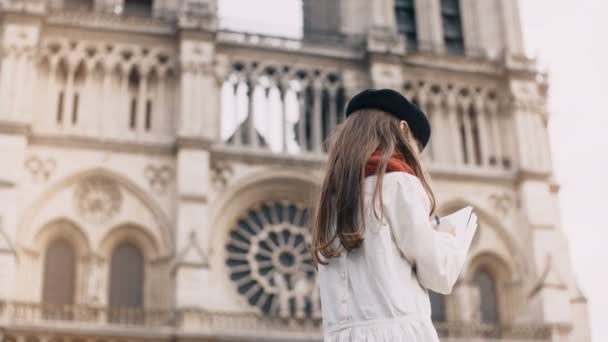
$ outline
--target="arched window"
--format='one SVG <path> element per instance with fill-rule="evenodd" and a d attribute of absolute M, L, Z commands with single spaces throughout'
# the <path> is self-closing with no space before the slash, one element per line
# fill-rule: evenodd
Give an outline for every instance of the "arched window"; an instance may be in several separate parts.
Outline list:
<path fill-rule="evenodd" d="M 432 291 L 429 291 L 429 295 L 431 304 L 431 313 L 432 311 L 431 317 L 433 322 L 446 322 L 446 317 L 445 298 L 442 294 L 436 293 Z"/>
<path fill-rule="evenodd" d="M 142 317 L 140 311 L 131 309 L 142 309 L 143 303 L 144 260 L 140 251 L 136 246 L 129 242 L 125 242 L 117 246 L 112 253 L 111 259 L 110 272 L 109 302 L 110 310 L 110 321 L 114 322 L 129 323 L 139 322 Z"/>
<path fill-rule="evenodd" d="M 496 286 L 494 278 L 490 273 L 482 269 L 478 271 L 474 274 L 474 282 L 478 289 L 480 294 L 479 309 L 481 313 L 481 320 L 483 323 L 496 324 L 499 322 Z"/>
<path fill-rule="evenodd" d="M 65 306 L 74 304 L 76 265 L 75 252 L 73 246 L 66 240 L 61 238 L 55 240 L 50 243 L 46 251 L 43 274 L 43 281 L 42 302 L 44 305 L 44 317 L 48 319 L 71 319 L 70 310 L 65 310 Z"/>
<path fill-rule="evenodd" d="M 131 131 L 137 130 L 138 124 L 138 119 L 137 114 L 138 108 L 138 98 L 139 88 L 141 85 L 141 79 L 138 70 L 134 68 L 129 74 L 128 82 L 129 102 L 129 127 Z"/>
<path fill-rule="evenodd" d="M 464 39 L 462 27 L 460 8 L 460 0 L 441 0 L 441 12 L 444 42 L 447 52 L 453 54 L 464 54 Z"/>
<path fill-rule="evenodd" d="M 126 15 L 139 16 L 152 16 L 153 10 L 153 0 L 124 0 L 123 10 L 122 13 Z"/>
<path fill-rule="evenodd" d="M 395 10 L 396 20 L 398 31 L 406 36 L 408 50 L 416 50 L 418 45 L 418 41 L 416 25 L 416 17 L 414 0 L 395 0 Z"/>

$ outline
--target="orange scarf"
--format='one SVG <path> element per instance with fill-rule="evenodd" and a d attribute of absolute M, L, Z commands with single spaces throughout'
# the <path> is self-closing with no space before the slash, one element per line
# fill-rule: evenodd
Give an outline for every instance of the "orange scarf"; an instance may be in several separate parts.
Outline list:
<path fill-rule="evenodd" d="M 405 161 L 401 154 L 397 151 L 395 151 L 387 163 L 386 172 L 393 172 L 395 171 L 408 173 L 412 175 L 416 175 L 414 171 Z M 380 161 L 382 157 L 382 152 L 378 148 L 369 158 L 365 166 L 365 177 L 375 174 Z"/>

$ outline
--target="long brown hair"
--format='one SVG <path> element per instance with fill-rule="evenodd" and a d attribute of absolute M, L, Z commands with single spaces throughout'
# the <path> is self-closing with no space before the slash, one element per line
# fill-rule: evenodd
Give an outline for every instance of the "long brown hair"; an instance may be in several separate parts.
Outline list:
<path fill-rule="evenodd" d="M 314 264 L 328 264 L 321 257 L 328 259 L 339 255 L 339 245 L 347 251 L 359 248 L 363 241 L 364 223 L 363 216 L 364 212 L 363 187 L 365 165 L 371 154 L 379 147 L 382 152 L 382 157 L 378 166 L 377 181 L 373 196 L 372 208 L 376 208 L 376 201 L 380 199 L 380 208 L 383 208 L 382 197 L 382 183 L 387 163 L 395 150 L 401 154 L 420 180 L 431 202 L 430 216 L 435 210 L 435 198 L 429 183 L 430 178 L 422 166 L 418 152 L 421 148 L 420 144 L 413 136 L 409 128 L 404 132 L 401 128 L 399 119 L 381 110 L 365 109 L 353 113 L 335 129 L 330 138 L 324 181 L 314 204 L 313 217 L 311 223 L 312 236 L 311 251 Z M 374 209 L 374 213 L 378 218 L 378 214 Z"/>

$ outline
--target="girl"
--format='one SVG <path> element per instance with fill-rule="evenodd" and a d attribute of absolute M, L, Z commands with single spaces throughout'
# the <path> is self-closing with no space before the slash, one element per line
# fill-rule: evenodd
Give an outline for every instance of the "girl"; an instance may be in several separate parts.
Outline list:
<path fill-rule="evenodd" d="M 318 268 L 325 341 L 340 342 L 373 341 L 393 341 L 424 342 L 439 341 L 432 323 L 428 289 L 443 294 L 449 294 L 463 266 L 466 252 L 455 248 L 454 227 L 444 221 L 437 225 L 428 221 L 435 209 L 435 198 L 429 183 L 429 178 L 420 160 L 420 154 L 430 139 L 430 128 L 426 115 L 404 97 L 393 90 L 365 90 L 352 98 L 347 107 L 345 121 L 337 127 L 332 137 L 328 153 L 327 170 L 314 213 L 312 224 L 312 248 L 313 259 Z"/>

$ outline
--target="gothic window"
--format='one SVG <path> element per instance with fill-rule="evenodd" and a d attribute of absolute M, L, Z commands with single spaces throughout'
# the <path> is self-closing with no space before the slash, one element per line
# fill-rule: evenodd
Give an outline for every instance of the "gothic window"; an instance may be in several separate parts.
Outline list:
<path fill-rule="evenodd" d="M 60 238 L 51 242 L 47 248 L 45 258 L 43 274 L 43 282 L 42 301 L 44 305 L 44 318 L 63 319 L 70 319 L 69 310 L 64 312 L 65 306 L 74 304 L 76 267 L 75 251 L 73 247 L 67 240 Z"/>
<path fill-rule="evenodd" d="M 460 0 L 441 0 L 441 12 L 444 42 L 447 52 L 451 54 L 464 54 L 464 39 L 462 27 L 460 7 Z"/>
<path fill-rule="evenodd" d="M 474 282 L 479 291 L 480 299 L 479 303 L 480 307 L 479 308 L 481 315 L 481 320 L 483 323 L 496 324 L 499 322 L 498 309 L 498 304 L 495 279 L 490 273 L 482 269 L 478 271 L 474 274 Z"/>
<path fill-rule="evenodd" d="M 470 157 L 468 152 L 469 150 L 467 136 L 469 133 L 465 124 L 465 120 L 466 120 L 464 111 L 462 107 L 459 107 L 457 112 L 458 120 L 458 125 L 459 137 L 461 141 L 460 145 L 462 150 L 463 162 L 467 165 Z"/>
<path fill-rule="evenodd" d="M 468 115 L 471 125 L 471 132 L 470 132 L 472 140 L 473 155 L 476 165 L 481 165 L 482 158 L 481 156 L 480 135 L 479 128 L 478 115 L 474 107 L 470 106 Z"/>
<path fill-rule="evenodd" d="M 339 80 L 333 75 L 328 76 L 328 83 L 334 83 L 333 87 L 324 87 L 315 90 L 315 86 L 309 84 L 299 95 L 304 104 L 302 113 L 299 119 L 293 127 L 296 141 L 300 142 L 300 149 L 303 151 L 315 151 L 315 134 L 314 130 L 315 112 L 319 109 L 321 122 L 319 136 L 321 140 L 322 150 L 326 152 L 328 148 L 329 137 L 334 128 L 343 120 L 343 114 L 345 103 L 345 99 L 344 88 L 335 85 Z M 303 133 L 304 137 L 299 136 Z M 319 102 L 318 108 L 317 101 Z"/>
<path fill-rule="evenodd" d="M 397 26 L 399 32 L 405 35 L 407 44 L 407 48 L 410 50 L 416 50 L 418 43 L 417 31 L 416 26 L 416 16 L 415 9 L 414 0 L 395 0 L 395 11 Z"/>
<path fill-rule="evenodd" d="M 429 294 L 431 306 L 431 317 L 434 322 L 446 322 L 446 315 L 445 298 L 442 294 L 436 293 L 432 291 L 429 291 Z"/>
<path fill-rule="evenodd" d="M 129 75 L 128 84 L 129 100 L 130 98 L 129 107 L 129 128 L 136 131 L 138 118 L 137 119 L 138 101 L 138 94 L 139 88 L 141 84 L 140 76 L 136 69 L 132 69 Z"/>
<path fill-rule="evenodd" d="M 61 124 L 63 115 L 63 109 L 64 93 L 63 91 L 59 91 L 57 102 L 57 106 L 56 119 L 57 123 Z"/>
<path fill-rule="evenodd" d="M 153 10 L 153 0 L 124 0 L 124 3 L 122 12 L 124 15 L 139 16 L 152 16 Z"/>
<path fill-rule="evenodd" d="M 250 305 L 257 307 L 263 314 L 300 318 L 320 318 L 320 304 L 315 270 L 307 246 L 310 242 L 310 234 L 305 226 L 308 219 L 308 210 L 290 202 L 277 201 L 263 204 L 246 212 L 230 232 L 226 250 L 227 257 L 226 263 L 230 271 L 230 278 L 235 283 L 238 293 L 246 299 Z"/>
<path fill-rule="evenodd" d="M 72 101 L 72 112 L 70 113 L 71 117 L 71 121 L 72 125 L 76 125 L 78 121 L 79 107 L 81 100 L 80 94 L 83 90 L 84 86 L 84 80 L 86 76 L 85 73 L 85 68 L 84 63 L 80 63 L 74 75 L 74 88 L 71 101 Z"/>
<path fill-rule="evenodd" d="M 65 87 L 67 82 L 68 74 L 66 62 L 62 60 L 59 64 L 57 68 L 55 78 L 55 82 L 59 89 L 59 91 L 57 94 L 56 120 L 58 124 L 62 124 L 64 120 L 64 109 L 66 100 Z"/>
<path fill-rule="evenodd" d="M 142 309 L 143 303 L 144 259 L 139 249 L 131 243 L 126 242 L 117 246 L 112 253 L 111 259 L 110 272 L 109 302 L 110 310 L 110 321 L 115 322 L 136 321 L 142 317 L 129 311 L 131 309 Z"/>

